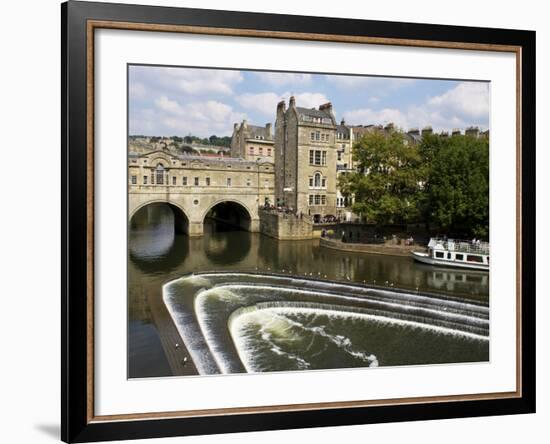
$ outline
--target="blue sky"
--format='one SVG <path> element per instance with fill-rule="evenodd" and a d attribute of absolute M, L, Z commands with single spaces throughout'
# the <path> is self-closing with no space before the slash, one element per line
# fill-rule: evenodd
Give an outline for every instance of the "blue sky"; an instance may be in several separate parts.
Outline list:
<path fill-rule="evenodd" d="M 228 136 L 232 133 L 233 123 L 247 119 L 249 123 L 259 125 L 274 121 L 277 102 L 295 95 L 297 106 L 314 107 L 331 100 L 338 122 L 343 118 L 350 124 L 384 124 L 392 122 L 405 129 L 430 125 L 437 131 L 478 126 L 482 129 L 488 129 L 490 104 L 489 83 L 478 82 L 380 77 L 288 73 L 149 66 L 129 66 L 129 131 L 131 135 L 183 136 L 190 134 L 205 137 L 212 135 Z"/>

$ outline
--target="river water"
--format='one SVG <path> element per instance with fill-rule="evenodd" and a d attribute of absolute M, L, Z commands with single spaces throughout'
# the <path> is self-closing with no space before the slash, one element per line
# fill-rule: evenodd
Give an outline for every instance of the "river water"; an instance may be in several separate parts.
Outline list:
<path fill-rule="evenodd" d="M 257 233 L 239 231 L 210 220 L 205 223 L 205 236 L 193 239 L 174 232 L 174 218 L 171 208 L 162 204 L 154 204 L 134 216 L 129 232 L 128 293 L 128 377 L 156 377 L 174 375 L 174 365 L 163 341 L 168 323 L 176 326 L 199 373 L 253 372 L 484 361 L 489 360 L 488 321 L 489 278 L 487 273 L 434 268 L 416 263 L 411 258 L 343 252 L 320 247 L 318 241 L 279 241 Z M 425 292 L 434 293 L 433 297 L 419 298 Z"/>

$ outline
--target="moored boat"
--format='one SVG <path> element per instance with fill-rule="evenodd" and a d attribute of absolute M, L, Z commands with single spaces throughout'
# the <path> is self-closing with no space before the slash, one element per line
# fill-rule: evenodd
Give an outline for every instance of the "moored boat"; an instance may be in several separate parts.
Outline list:
<path fill-rule="evenodd" d="M 453 267 L 489 271 L 489 243 L 477 240 L 469 241 L 463 240 L 436 238 L 431 238 L 429 243 L 427 252 L 421 252 L 413 251 L 411 254 L 416 261 L 431 265 L 449 267 Z"/>

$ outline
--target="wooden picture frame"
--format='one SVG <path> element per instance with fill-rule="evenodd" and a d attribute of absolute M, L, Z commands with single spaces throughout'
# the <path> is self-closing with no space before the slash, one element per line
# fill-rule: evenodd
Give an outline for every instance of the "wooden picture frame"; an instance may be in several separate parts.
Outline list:
<path fill-rule="evenodd" d="M 535 32 L 527 31 L 311 17 L 69 1 L 62 5 L 62 252 L 62 439 L 66 442 L 80 442 L 298 428 L 527 413 L 535 412 Z M 109 29 L 242 37 L 401 46 L 424 48 L 459 49 L 516 54 L 516 124 L 517 193 L 513 198 L 517 202 L 516 264 L 517 279 L 516 360 L 516 390 L 511 392 L 357 401 L 150 413 L 140 411 L 130 415 L 95 416 L 94 410 L 94 38 L 97 29 Z"/>

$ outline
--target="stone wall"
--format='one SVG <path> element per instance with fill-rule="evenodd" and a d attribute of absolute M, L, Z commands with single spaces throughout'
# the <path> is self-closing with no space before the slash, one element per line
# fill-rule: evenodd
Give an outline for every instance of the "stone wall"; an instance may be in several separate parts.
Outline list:
<path fill-rule="evenodd" d="M 416 251 L 423 250 L 423 248 L 416 245 L 407 246 L 401 245 L 395 245 L 383 244 L 379 245 L 375 244 L 346 243 L 333 239 L 324 238 L 322 237 L 319 245 L 322 247 L 352 252 L 374 254 L 379 254 L 397 256 L 410 256 L 412 251 Z"/>
<path fill-rule="evenodd" d="M 275 212 L 260 210 L 259 212 L 260 224 L 260 232 L 268 236 L 281 240 L 304 240 L 313 238 L 312 224 L 307 220 L 298 218 L 292 215 L 284 215 Z"/>

